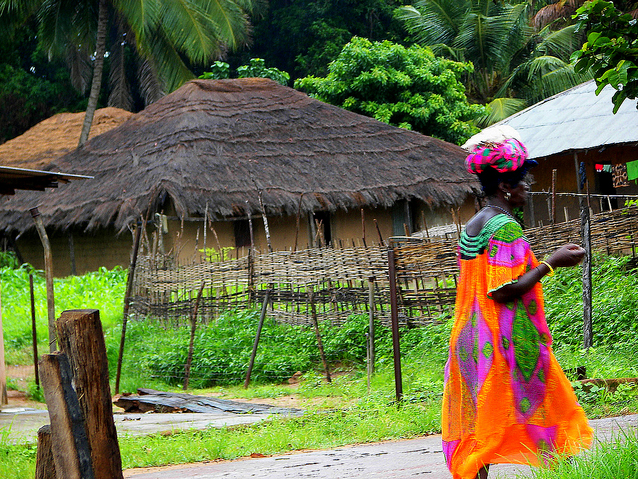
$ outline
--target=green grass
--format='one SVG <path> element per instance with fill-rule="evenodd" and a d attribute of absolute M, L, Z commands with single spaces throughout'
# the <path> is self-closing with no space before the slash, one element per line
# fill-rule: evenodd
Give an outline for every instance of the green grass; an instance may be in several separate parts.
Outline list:
<path fill-rule="evenodd" d="M 402 331 L 401 345 L 404 405 L 396 408 L 391 337 L 388 328 L 377 325 L 377 370 L 368 393 L 364 364 L 366 316 L 352 317 L 343 328 L 320 327 L 333 376 L 332 384 L 325 382 L 312 328 L 284 326 L 266 320 L 250 388 L 242 386 L 258 320 L 258 311 L 231 312 L 211 324 L 198 326 L 191 383 L 196 394 L 214 393 L 225 397 L 269 400 L 291 395 L 308 413 L 301 418 L 281 419 L 256 425 L 142 437 L 123 437 L 120 442 L 125 467 L 149 466 L 205 460 L 230 459 L 255 453 L 272 454 L 301 449 L 327 448 L 348 444 L 411 437 L 439 431 L 443 374 L 451 323 Z M 594 324 L 596 348 L 582 350 L 582 311 L 579 269 L 562 269 L 545 281 L 547 317 L 552 331 L 556 356 L 565 370 L 585 365 L 590 378 L 638 377 L 637 305 L 638 275 L 627 268 L 627 259 L 597 257 L 594 268 Z M 149 321 L 129 321 L 121 390 L 134 392 L 138 387 L 180 391 L 189 336 L 188 327 L 173 328 Z M 125 271 L 114 269 L 56 281 L 56 312 L 77 308 L 100 308 L 112 381 L 114 377 L 120 338 L 122 303 L 126 277 Z M 27 268 L 1 268 L 5 346 L 9 364 L 29 364 L 32 360 Z M 590 418 L 638 412 L 637 389 L 623 385 L 613 394 L 602 388 L 575 388 L 579 399 Z M 35 458 L 34 445 L 8 445 L 5 431 L 0 430 L 0 477 L 33 479 Z M 36 271 L 36 308 L 41 352 L 45 352 L 47 326 L 45 288 L 43 276 Z M 582 460 L 604 460 L 617 450 L 595 450 L 595 454 L 583 456 Z M 298 370 L 304 372 L 301 383 L 292 387 L 285 381 Z M 554 471 L 561 471 L 573 466 L 557 464 Z M 567 475 L 553 477 L 586 477 Z"/>
<path fill-rule="evenodd" d="M 532 469 L 531 478 L 536 479 L 625 479 L 638 478 L 638 440 L 633 432 L 621 432 L 608 442 L 596 442 L 590 450 L 571 459 L 560 458 L 545 467 Z"/>

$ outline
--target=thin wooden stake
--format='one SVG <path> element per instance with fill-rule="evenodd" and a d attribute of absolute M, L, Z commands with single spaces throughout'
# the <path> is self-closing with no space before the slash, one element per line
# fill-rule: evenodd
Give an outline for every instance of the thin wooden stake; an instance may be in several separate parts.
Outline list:
<path fill-rule="evenodd" d="M 376 218 L 373 219 L 378 235 L 380 244 L 381 245 L 385 245 L 385 242 L 382 235 L 379 227 L 378 222 Z"/>
<path fill-rule="evenodd" d="M 71 275 L 74 276 L 77 274 L 76 269 L 76 262 L 74 244 L 74 239 L 73 235 L 70 230 L 67 232 L 68 238 L 69 251 L 70 259 L 70 263 Z"/>
<path fill-rule="evenodd" d="M 367 334 L 368 340 L 367 344 L 368 356 L 367 372 L 368 376 L 368 390 L 370 385 L 371 377 L 375 371 L 375 323 L 374 325 L 375 317 L 375 299 L 374 295 L 375 289 L 375 282 L 376 278 L 373 276 L 368 277 L 369 301 L 369 326 Z"/>
<path fill-rule="evenodd" d="M 48 326 L 49 336 L 49 351 L 54 352 L 57 348 L 56 343 L 57 341 L 55 327 L 55 303 L 54 298 L 53 271 L 52 256 L 50 243 L 38 209 L 33 207 L 30 211 L 34 220 L 38 234 L 39 234 L 44 250 L 45 275 L 46 279 L 47 299 Z"/>
<path fill-rule="evenodd" d="M 38 354 L 37 340 L 36 319 L 35 306 L 34 289 L 33 274 L 29 274 L 29 283 L 30 295 L 31 307 L 32 329 L 33 353 L 34 361 L 35 383 L 38 388 L 40 384 L 39 379 Z"/>
<path fill-rule="evenodd" d="M 552 185 L 551 208 L 551 224 L 555 224 L 556 222 L 556 185 L 557 173 L 557 169 L 553 169 L 552 172 Z"/>
<path fill-rule="evenodd" d="M 360 211 L 361 212 L 361 216 L 362 234 L 363 246 L 366 247 L 367 247 L 366 241 L 366 237 L 365 220 L 364 210 L 362 207 Z"/>
<path fill-rule="evenodd" d="M 262 197 L 262 192 L 260 188 L 258 191 L 258 195 L 260 206 L 262 213 L 262 218 L 264 225 L 265 233 L 269 252 L 273 252 L 271 241 L 269 226 Z"/>
<path fill-rule="evenodd" d="M 266 292 L 262 305 L 261 312 L 256 335 L 254 342 L 250 360 L 249 363 L 244 384 L 244 388 L 247 389 L 249 385 L 252 371 L 256 355 L 261 333 L 270 297 L 271 291 L 269 288 Z"/>
<path fill-rule="evenodd" d="M 296 218 L 296 226 L 295 239 L 293 251 L 294 252 L 296 251 L 298 243 L 298 238 L 300 226 L 300 218 L 302 202 L 303 197 L 303 193 L 301 193 L 300 196 L 299 200 L 297 213 Z"/>
<path fill-rule="evenodd" d="M 394 362 L 395 382 L 396 399 L 398 404 L 401 403 L 403 394 L 402 387 L 402 377 L 400 351 L 398 317 L 398 302 L 396 282 L 396 278 L 395 257 L 393 249 L 388 249 L 389 282 L 391 309 L 391 323 L 392 329 L 393 351 Z"/>
<path fill-rule="evenodd" d="M 187 390 L 189 383 L 192 360 L 194 347 L 194 340 L 196 331 L 197 321 L 197 316 L 200 302 L 205 284 L 203 280 L 202 282 L 196 298 L 193 311 L 190 318 L 191 328 L 190 335 L 190 339 L 187 360 L 185 367 L 184 380 L 183 390 Z"/>
<path fill-rule="evenodd" d="M 320 354 L 324 368 L 325 373 L 327 382 L 331 383 L 331 377 L 321 338 L 318 322 L 315 302 L 314 301 L 314 289 L 311 285 L 308 292 L 309 300 L 311 311 L 311 317 Z"/>

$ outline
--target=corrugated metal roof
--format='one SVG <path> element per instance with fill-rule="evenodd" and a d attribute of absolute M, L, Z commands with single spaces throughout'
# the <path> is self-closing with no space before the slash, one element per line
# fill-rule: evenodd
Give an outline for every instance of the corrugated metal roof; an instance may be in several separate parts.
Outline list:
<path fill-rule="evenodd" d="M 616 91 L 607 85 L 597 97 L 595 93 L 596 83 L 592 80 L 560 93 L 507 118 L 498 124 L 511 126 L 518 131 L 532 158 L 541 158 L 568 151 L 592 149 L 608 145 L 638 142 L 638 113 L 635 100 L 625 100 L 615 115 L 611 98 Z"/>

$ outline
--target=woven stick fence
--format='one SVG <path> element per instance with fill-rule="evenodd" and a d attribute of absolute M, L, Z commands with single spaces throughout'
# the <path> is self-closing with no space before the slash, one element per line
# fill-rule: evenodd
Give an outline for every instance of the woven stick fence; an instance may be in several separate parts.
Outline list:
<path fill-rule="evenodd" d="M 265 254 L 250 254 L 227 261 L 178 264 L 174 258 L 156 254 L 141 256 L 138 261 L 131 310 L 139 315 L 154 317 L 173 324 L 187 323 L 195 297 L 203 281 L 205 285 L 199 308 L 199 320 L 208 321 L 229 310 L 254 307 L 270 289 L 271 304 L 268 315 L 278 321 L 293 324 L 310 324 L 311 297 L 317 311 L 318 320 L 340 325 L 352 314 L 369 312 L 369 279 L 374 276 L 374 299 L 375 317 L 387 325 L 390 320 L 390 303 L 387 248 L 383 246 L 357 246 L 348 248 L 317 248 L 294 252 L 282 251 Z M 395 252 L 395 265 L 398 291 L 399 319 L 403 324 L 416 325 L 443 319 L 450 316 L 455 297 L 458 268 L 456 256 L 458 238 L 394 238 L 391 245 Z M 592 249 L 609 254 L 630 254 L 635 257 L 638 250 L 638 206 L 594 215 L 591 221 Z M 524 230 L 533 250 L 540 259 L 568 241 L 580 243 L 580 219 L 575 219 L 567 222 Z"/>

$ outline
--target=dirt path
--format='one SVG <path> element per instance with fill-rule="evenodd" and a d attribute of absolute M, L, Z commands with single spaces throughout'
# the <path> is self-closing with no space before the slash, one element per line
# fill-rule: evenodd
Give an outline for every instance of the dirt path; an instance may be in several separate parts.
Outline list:
<path fill-rule="evenodd" d="M 212 479 L 222 477 L 226 479 L 290 479 L 302 477 L 307 478 L 338 479 L 344 478 L 363 479 L 377 478 L 390 479 L 413 479 L 420 476 L 436 479 L 452 479 L 446 467 L 442 451 L 440 434 L 416 439 L 341 447 L 328 450 L 308 451 L 274 456 L 173 466 L 162 468 L 143 468 L 125 470 L 124 477 L 132 479 Z M 635 435 L 638 428 L 638 415 L 589 421 L 599 441 L 607 441 L 622 431 Z M 492 466 L 489 478 L 507 478 L 517 476 L 527 477 L 531 475 L 529 466 L 505 464 Z"/>

